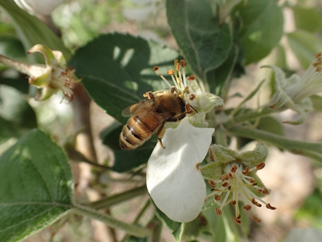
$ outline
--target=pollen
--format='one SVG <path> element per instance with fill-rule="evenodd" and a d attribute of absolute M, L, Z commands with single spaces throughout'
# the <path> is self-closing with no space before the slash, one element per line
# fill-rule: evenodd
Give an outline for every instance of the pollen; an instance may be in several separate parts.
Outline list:
<path fill-rule="evenodd" d="M 172 70 L 168 70 L 167 73 L 169 75 L 173 75 L 174 73 L 174 71 Z"/>
<path fill-rule="evenodd" d="M 313 66 L 316 67 L 316 71 L 319 72 L 322 70 L 322 60 L 321 56 L 322 58 L 322 53 L 320 52 L 315 55 L 316 61 L 314 64 L 313 62 Z"/>
<path fill-rule="evenodd" d="M 253 218 L 256 222 L 260 223 L 261 221 L 261 219 L 260 219 L 255 215 L 254 214 Z"/>
<path fill-rule="evenodd" d="M 262 162 L 257 165 L 256 166 L 257 170 L 260 170 L 264 168 L 265 167 L 265 163 L 263 162 Z"/>
<path fill-rule="evenodd" d="M 195 76 L 194 75 L 191 75 L 187 78 L 189 81 L 194 80 L 195 80 Z"/>
<path fill-rule="evenodd" d="M 217 215 L 217 216 L 221 216 L 222 214 L 222 213 L 221 209 L 220 209 L 216 207 L 215 210 L 215 211 Z"/>
<path fill-rule="evenodd" d="M 180 60 L 180 64 L 183 68 L 187 65 L 186 64 L 185 60 L 181 59 L 183 60 Z"/>

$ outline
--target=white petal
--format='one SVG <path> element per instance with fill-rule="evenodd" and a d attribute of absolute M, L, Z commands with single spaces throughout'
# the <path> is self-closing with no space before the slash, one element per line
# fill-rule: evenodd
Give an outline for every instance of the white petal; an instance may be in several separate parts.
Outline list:
<path fill-rule="evenodd" d="M 162 141 L 166 149 L 163 149 L 158 143 L 155 147 L 148 162 L 147 175 L 147 187 L 150 194 L 157 207 L 171 219 L 180 222 L 187 222 L 192 220 L 197 217 L 201 210 L 206 196 L 206 187 L 203 176 L 196 166 L 200 162 L 205 158 L 211 143 L 211 138 L 215 128 L 196 128 L 189 123 L 188 119 L 183 119 L 176 129 L 167 129 Z"/>
<path fill-rule="evenodd" d="M 51 12 L 65 0 L 14 0 L 18 6 L 27 11 L 33 13 L 44 15 L 50 15 Z"/>

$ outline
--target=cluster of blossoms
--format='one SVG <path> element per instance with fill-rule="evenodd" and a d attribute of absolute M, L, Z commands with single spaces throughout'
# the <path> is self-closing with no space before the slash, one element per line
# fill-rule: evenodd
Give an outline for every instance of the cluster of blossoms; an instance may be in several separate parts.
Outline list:
<path fill-rule="evenodd" d="M 228 204 L 234 205 L 235 211 L 235 215 L 234 220 L 237 224 L 241 224 L 241 216 L 239 204 L 240 200 L 243 204 L 243 209 L 247 211 L 253 211 L 253 217 L 256 222 L 260 222 L 261 221 L 252 207 L 261 207 L 264 203 L 268 209 L 274 210 L 277 209 L 264 201 L 260 198 L 269 194 L 268 189 L 264 187 L 255 172 L 264 168 L 266 164 L 261 160 L 265 160 L 267 153 L 266 147 L 259 143 L 254 150 L 241 153 L 232 150 L 219 145 L 212 145 L 210 148 L 210 159 L 212 162 L 205 166 L 200 168 L 203 175 L 209 179 L 208 183 L 211 188 L 211 193 L 206 197 L 213 198 L 216 203 L 220 204 L 220 208 L 216 207 L 215 211 L 217 215 L 221 215 L 223 207 Z"/>
<path fill-rule="evenodd" d="M 28 52 L 28 54 L 39 52 L 44 55 L 46 64 L 45 65 L 37 64 L 31 65 L 19 62 L 3 56 L 0 56 L 0 62 L 1 62 L 16 69 L 29 76 L 29 84 L 37 87 L 37 93 L 36 100 L 45 100 L 52 96 L 55 92 L 62 91 L 65 99 L 70 102 L 73 98 L 73 92 L 72 90 L 78 81 L 74 73 L 74 69 L 67 65 L 66 61 L 61 51 L 53 51 L 47 47 L 39 44 L 32 47 Z"/>
<path fill-rule="evenodd" d="M 239 198 L 244 204 L 243 208 L 248 211 L 254 206 L 260 207 L 262 202 L 269 209 L 276 209 L 261 199 L 262 196 L 269 194 L 268 190 L 260 185 L 261 183 L 254 171 L 264 168 L 267 151 L 266 147 L 259 143 L 253 151 L 239 153 L 218 145 L 210 145 L 215 128 L 207 128 L 206 114 L 215 107 L 224 105 L 222 99 L 216 95 L 206 92 L 202 84 L 197 82 L 196 78 L 192 75 L 185 77 L 185 61 L 179 62 L 175 61 L 176 70 L 169 70 L 168 72 L 180 97 L 195 110 L 180 122 L 168 128 L 163 137 L 162 141 L 166 149 L 157 144 L 148 160 L 147 175 L 147 188 L 156 206 L 171 219 L 178 222 L 189 222 L 196 218 L 202 210 L 208 197 L 213 197 L 214 201 L 222 205 L 214 211 L 221 216 L 223 206 L 229 203 L 234 204 L 236 215 L 234 220 L 237 224 L 241 223 L 241 216 L 239 208 Z M 204 166 L 200 165 L 209 151 L 211 162 Z M 209 184 L 212 190 L 207 197 L 205 178 L 209 180 Z M 155 70 L 166 83 L 172 88 L 170 84 L 160 72 L 156 66 Z M 260 222 L 258 217 L 254 215 L 255 221 Z"/>
<path fill-rule="evenodd" d="M 273 69 L 275 76 L 276 91 L 271 101 L 270 108 L 275 109 L 285 108 L 289 108 L 293 110 L 299 114 L 299 118 L 294 121 L 286 121 L 283 123 L 295 124 L 299 124 L 303 123 L 306 119 L 306 112 L 313 110 L 312 104 L 309 98 L 311 95 L 316 94 L 322 92 L 322 52 L 316 54 L 314 59 L 307 70 L 301 78 L 297 74 L 293 74 L 291 77 L 287 78 L 282 70 L 276 66 L 265 66 Z"/>
<path fill-rule="evenodd" d="M 176 128 L 168 128 L 163 137 L 162 142 L 166 149 L 157 144 L 152 153 L 148 161 L 147 174 L 147 188 L 156 206 L 172 220 L 180 222 L 187 222 L 192 220 L 197 217 L 202 209 L 206 195 L 206 185 L 203 176 L 198 168 L 198 164 L 203 161 L 208 152 L 215 129 L 205 127 L 207 124 L 205 120 L 206 114 L 215 107 L 223 105 L 222 99 L 216 95 L 206 92 L 201 83 L 198 83 L 194 76 L 186 77 L 185 70 L 185 61 L 175 62 L 175 70 L 168 71 L 180 96 L 184 99 L 185 103 L 190 105 L 196 112 L 189 114 L 178 124 Z M 170 83 L 159 73 L 158 68 L 154 68 L 157 72 L 166 83 L 171 87 Z"/>

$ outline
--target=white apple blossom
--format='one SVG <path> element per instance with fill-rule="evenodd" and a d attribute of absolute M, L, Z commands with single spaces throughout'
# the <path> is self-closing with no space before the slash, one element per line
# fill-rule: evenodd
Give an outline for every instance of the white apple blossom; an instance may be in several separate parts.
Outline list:
<path fill-rule="evenodd" d="M 303 123 L 306 118 L 306 112 L 313 110 L 311 102 L 309 98 L 311 95 L 316 94 L 322 92 L 322 52 L 316 54 L 315 58 L 312 62 L 307 70 L 302 77 L 295 74 L 288 78 L 286 78 L 284 73 L 281 69 L 276 66 L 265 66 L 272 68 L 275 74 L 276 92 L 272 98 L 270 108 L 277 109 L 285 107 L 289 108 L 293 110 L 299 114 L 299 118 L 294 121 L 287 121 L 283 123 L 298 124 Z"/>
<path fill-rule="evenodd" d="M 165 133 L 162 139 L 162 143 L 167 148 L 163 148 L 157 143 L 148 161 L 147 176 L 147 188 L 156 206 L 171 219 L 178 222 L 188 222 L 196 218 L 201 211 L 206 197 L 206 187 L 204 179 L 198 167 L 199 163 L 203 161 L 208 152 L 215 129 L 205 127 L 207 124 L 205 120 L 206 113 L 210 111 L 215 107 L 223 104 L 222 99 L 213 94 L 205 92 L 201 85 L 199 85 L 194 76 L 186 78 L 184 68 L 186 62 L 182 61 L 176 64 L 176 71 L 168 71 L 172 78 L 175 86 L 182 98 L 194 108 L 196 112 L 187 115 L 179 124 L 176 128 L 168 128 Z M 158 72 L 162 79 L 166 81 L 170 86 L 169 82 Z M 155 68 L 156 72 L 159 69 Z"/>
<path fill-rule="evenodd" d="M 0 56 L 0 62 L 13 68 L 29 76 L 29 84 L 37 87 L 37 93 L 36 100 L 40 101 L 47 99 L 60 90 L 63 94 L 65 99 L 70 102 L 73 98 L 73 89 L 76 83 L 80 81 L 75 75 L 72 67 L 68 66 L 62 52 L 50 49 L 43 45 L 37 44 L 31 48 L 28 52 L 30 54 L 37 52 L 42 53 L 45 59 L 46 64 L 35 64 L 31 65 L 26 63 L 22 63 L 1 55 Z"/>
<path fill-rule="evenodd" d="M 257 143 L 256 147 L 250 151 L 239 152 L 220 145 L 214 144 L 209 148 L 209 158 L 211 162 L 203 166 L 199 167 L 204 177 L 208 179 L 208 183 L 211 188 L 211 193 L 207 195 L 207 203 L 211 206 L 213 206 L 213 201 L 219 205 L 219 207 L 215 207 L 215 211 L 218 216 L 222 215 L 222 211 L 223 207 L 230 204 L 234 206 L 235 213 L 234 222 L 241 225 L 240 201 L 242 202 L 244 210 L 253 212 L 253 219 L 257 222 L 261 222 L 261 220 L 256 214 L 254 207 L 262 207 L 262 204 L 265 204 L 266 208 L 272 210 L 277 209 L 262 199 L 262 198 L 270 193 L 256 174 L 257 171 L 262 169 L 266 166 L 264 162 L 267 156 L 268 152 L 267 148 L 261 143 Z"/>

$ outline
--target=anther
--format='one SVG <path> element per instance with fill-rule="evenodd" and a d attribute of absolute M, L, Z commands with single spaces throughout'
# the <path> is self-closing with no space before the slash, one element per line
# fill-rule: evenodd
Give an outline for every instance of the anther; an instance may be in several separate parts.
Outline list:
<path fill-rule="evenodd" d="M 216 206 L 215 211 L 217 215 L 217 216 L 221 216 L 222 215 L 222 211 L 218 208 Z"/>
<path fill-rule="evenodd" d="M 261 219 L 260 219 L 255 215 L 254 214 L 253 218 L 256 222 L 260 223 L 261 221 Z"/>
<path fill-rule="evenodd" d="M 183 68 L 187 65 L 186 64 L 185 60 L 181 59 L 183 60 L 180 60 L 180 63 Z"/>
<path fill-rule="evenodd" d="M 260 170 L 264 168 L 265 167 L 265 163 L 263 162 L 260 163 L 256 165 L 257 170 Z"/>
<path fill-rule="evenodd" d="M 189 81 L 194 80 L 195 80 L 195 76 L 194 75 L 191 75 L 187 78 Z"/>
<path fill-rule="evenodd" d="M 233 176 L 229 171 L 228 176 L 229 179 L 233 179 Z"/>
<path fill-rule="evenodd" d="M 212 180 L 208 180 L 208 184 L 213 188 L 215 188 L 215 182 Z"/>
<path fill-rule="evenodd" d="M 238 168 L 235 164 L 231 169 L 230 171 L 233 173 L 235 173 L 237 170 Z"/>
<path fill-rule="evenodd" d="M 216 201 L 220 201 L 221 197 L 219 194 L 216 194 L 214 197 L 215 202 Z"/>
<path fill-rule="evenodd" d="M 243 170 L 242 173 L 244 175 L 248 175 L 249 173 L 249 168 L 247 166 L 244 172 Z"/>
<path fill-rule="evenodd" d="M 262 193 L 266 195 L 270 194 L 269 193 L 268 189 L 264 188 L 263 187 Z"/>
<path fill-rule="evenodd" d="M 228 186 L 228 182 L 224 182 L 222 185 L 222 187 L 227 187 Z"/>
<path fill-rule="evenodd" d="M 167 73 L 169 75 L 173 75 L 174 73 L 174 71 L 172 70 L 168 70 Z"/>
<path fill-rule="evenodd" d="M 189 98 L 191 101 L 195 99 L 195 95 L 194 94 L 190 94 Z"/>
<path fill-rule="evenodd" d="M 254 199 L 256 198 L 252 198 L 251 202 L 256 206 L 258 207 L 262 207 L 262 205 L 258 202 Z"/>
<path fill-rule="evenodd" d="M 266 203 L 266 208 L 273 210 L 277 209 L 276 208 L 276 207 L 271 206 L 269 202 L 267 205 Z"/>
<path fill-rule="evenodd" d="M 249 205 L 245 205 L 243 208 L 244 210 L 249 211 L 251 210 L 251 206 Z"/>
<path fill-rule="evenodd" d="M 180 71 L 180 64 L 178 63 L 176 63 L 176 70 L 179 71 Z"/>
<path fill-rule="evenodd" d="M 237 201 L 236 203 L 236 200 L 232 200 L 231 203 L 231 205 L 236 205 Z"/>
<path fill-rule="evenodd" d="M 159 67 L 158 66 L 154 66 L 153 71 L 158 71 L 159 69 Z"/>
<path fill-rule="evenodd" d="M 240 225 L 241 224 L 241 220 L 237 218 L 234 217 L 233 219 L 236 224 Z"/>

